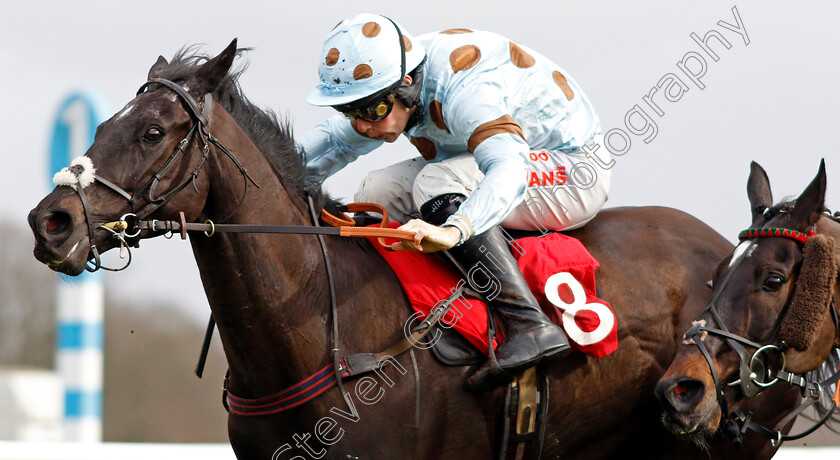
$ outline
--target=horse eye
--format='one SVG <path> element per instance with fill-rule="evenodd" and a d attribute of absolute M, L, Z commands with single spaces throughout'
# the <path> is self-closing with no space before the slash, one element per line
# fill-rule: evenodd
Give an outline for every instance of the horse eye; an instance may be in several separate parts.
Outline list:
<path fill-rule="evenodd" d="M 144 140 L 151 142 L 157 142 L 162 139 L 163 135 L 163 131 L 157 127 L 150 127 L 146 132 L 143 137 Z"/>
<path fill-rule="evenodd" d="M 770 275 L 764 282 L 763 286 L 762 286 L 765 291 L 778 291 L 784 284 L 784 280 L 780 276 L 776 275 Z"/>

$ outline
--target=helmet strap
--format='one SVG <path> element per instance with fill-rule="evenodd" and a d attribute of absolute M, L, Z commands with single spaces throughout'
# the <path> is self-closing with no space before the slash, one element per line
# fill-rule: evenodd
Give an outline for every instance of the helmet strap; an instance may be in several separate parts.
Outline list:
<path fill-rule="evenodd" d="M 390 21 L 395 28 L 397 32 L 401 53 L 401 75 L 399 81 L 403 79 L 406 74 L 406 55 L 405 44 L 403 36 L 400 29 L 397 25 L 393 20 L 386 16 L 381 16 Z"/>
<path fill-rule="evenodd" d="M 420 93 L 422 89 L 422 84 L 424 69 L 425 57 L 422 62 L 411 72 L 409 74 L 412 79 L 412 83 L 409 85 L 403 82 L 395 92 L 396 97 L 408 108 L 410 108 L 416 105 L 420 102 Z"/>
<path fill-rule="evenodd" d="M 422 87 L 424 57 L 420 64 L 412 71 L 411 75 L 413 80 L 411 85 L 407 85 L 402 81 L 407 73 L 406 64 L 406 55 L 405 42 L 401 30 L 393 20 L 386 16 L 382 16 L 394 25 L 397 32 L 401 55 L 401 74 L 399 80 L 399 85 L 394 95 L 409 109 L 419 104 L 420 94 Z M 409 125 L 406 126 L 406 131 L 420 120 L 416 120 L 409 120 Z M 416 110 L 415 113 L 419 112 L 422 116 L 422 110 Z"/>
<path fill-rule="evenodd" d="M 417 107 L 414 111 L 407 122 L 404 132 L 408 131 L 420 122 L 424 114 L 424 108 L 421 103 L 420 95 L 423 85 L 423 79 L 425 58 L 410 74 L 412 81 L 410 85 L 403 82 L 395 92 L 395 96 L 408 108 Z"/>

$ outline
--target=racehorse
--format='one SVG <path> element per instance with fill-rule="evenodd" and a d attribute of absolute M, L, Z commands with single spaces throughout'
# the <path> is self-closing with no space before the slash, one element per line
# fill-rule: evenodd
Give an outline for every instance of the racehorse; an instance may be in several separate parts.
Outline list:
<path fill-rule="evenodd" d="M 824 208 L 826 176 L 823 162 L 816 177 L 798 198 L 774 205 L 766 172 L 753 161 L 747 187 L 752 213 L 752 226 L 740 234 L 741 244 L 717 266 L 714 277 L 714 290 L 708 307 L 693 325 L 673 362 L 657 385 L 656 392 L 665 407 L 664 421 L 670 430 L 702 444 L 723 425 L 749 432 L 754 439 L 763 436 L 772 440 L 762 457 L 768 459 L 781 442 L 810 433 L 810 429 L 799 435 L 787 435 L 795 418 L 802 410 L 813 405 L 822 421 L 830 421 L 840 400 L 829 400 L 840 376 L 840 325 L 834 299 L 840 298 L 837 267 L 840 263 L 840 254 L 834 243 L 840 240 L 840 220 Z M 762 399 L 768 416 L 758 422 L 744 406 L 753 399 Z"/>
<path fill-rule="evenodd" d="M 34 256 L 54 270 L 72 275 L 105 267 L 99 255 L 110 249 L 130 250 L 140 239 L 164 235 L 174 227 L 156 227 L 156 222 L 216 222 L 313 227 L 308 196 L 316 209 L 338 210 L 338 204 L 316 187 L 304 187 L 303 153 L 297 150 L 287 123 L 253 105 L 241 93 L 232 64 L 237 53 L 236 40 L 213 59 L 183 50 L 170 62 L 160 56 L 136 97 L 99 128 L 86 156 L 73 163 L 60 183 L 28 216 L 35 238 Z M 607 209 L 584 228 L 572 232 L 601 264 L 596 274 L 602 298 L 612 304 L 618 321 L 618 350 L 597 360 L 578 352 L 539 368 L 549 378 L 550 395 L 542 458 L 606 458 L 630 452 L 666 458 L 674 442 L 662 426 L 653 387 L 675 354 L 683 334 L 709 300 L 708 280 L 715 264 L 733 247 L 723 237 L 690 215 L 667 207 Z M 211 229 L 189 238 L 229 365 L 226 389 L 243 400 L 260 399 L 300 383 L 319 369 L 331 370 L 336 353 L 379 351 L 401 338 L 411 310 L 397 278 L 367 240 L 323 236 L 323 250 L 317 236 L 300 234 L 216 233 Z M 375 377 L 344 381 L 344 393 L 333 387 L 289 410 L 260 416 L 229 415 L 230 441 L 238 458 L 323 458 L 486 459 L 494 456 L 503 388 L 474 395 L 461 386 L 471 368 L 441 366 L 426 351 L 398 356 Z M 705 458 L 707 453 L 677 442 L 682 458 Z M 128 228 L 105 224 L 132 219 L 148 223 Z"/>

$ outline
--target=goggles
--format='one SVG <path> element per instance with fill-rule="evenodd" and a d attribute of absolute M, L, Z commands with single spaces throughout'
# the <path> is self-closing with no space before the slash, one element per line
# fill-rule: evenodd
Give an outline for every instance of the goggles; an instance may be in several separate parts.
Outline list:
<path fill-rule="evenodd" d="M 388 116 L 392 110 L 396 99 L 394 91 L 402 81 L 388 88 L 375 94 L 361 99 L 348 104 L 334 106 L 335 109 L 351 120 L 359 119 L 370 122 L 377 122 L 382 120 Z"/>

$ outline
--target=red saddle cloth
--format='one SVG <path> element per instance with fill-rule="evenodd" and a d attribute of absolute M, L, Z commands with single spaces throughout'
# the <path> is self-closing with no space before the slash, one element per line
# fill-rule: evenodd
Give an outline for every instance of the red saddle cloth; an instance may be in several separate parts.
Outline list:
<path fill-rule="evenodd" d="M 606 356 L 617 348 L 617 321 L 609 303 L 597 298 L 594 271 L 600 265 L 577 239 L 558 233 L 552 233 L 542 237 L 529 237 L 517 240 L 510 246 L 520 269 L 541 307 L 552 321 L 564 328 L 573 347 L 593 357 Z M 387 251 L 373 238 L 368 239 L 387 262 L 401 282 L 413 309 L 419 313 L 417 325 L 440 302 L 448 298 L 464 280 L 437 255 L 412 252 Z M 487 354 L 487 310 L 483 301 L 463 296 L 457 300 L 442 321 L 456 330 L 481 351 Z M 395 229 L 400 224 L 392 222 L 390 226 Z"/>

